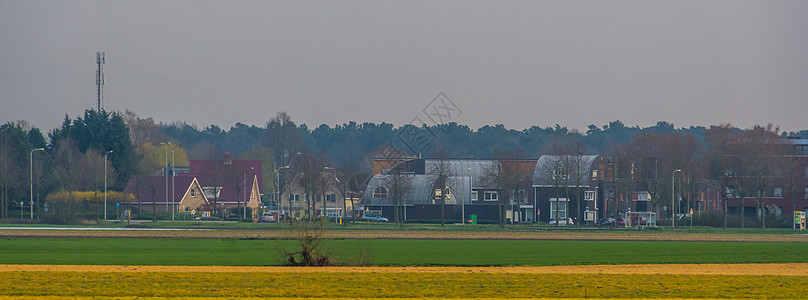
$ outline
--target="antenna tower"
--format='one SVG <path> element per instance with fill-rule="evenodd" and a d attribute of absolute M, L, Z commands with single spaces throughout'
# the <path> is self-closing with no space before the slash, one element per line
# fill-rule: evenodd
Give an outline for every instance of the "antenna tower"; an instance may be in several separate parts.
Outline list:
<path fill-rule="evenodd" d="M 103 66 L 105 62 L 105 52 L 97 52 L 97 65 L 98 67 L 96 77 L 97 91 L 97 108 L 100 113 L 102 107 L 103 91 L 103 87 L 105 83 L 105 77 L 103 69 Z"/>

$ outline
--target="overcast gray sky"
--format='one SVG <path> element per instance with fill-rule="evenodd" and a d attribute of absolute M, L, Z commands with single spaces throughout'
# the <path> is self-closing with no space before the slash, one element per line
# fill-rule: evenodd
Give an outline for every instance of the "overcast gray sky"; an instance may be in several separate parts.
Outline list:
<path fill-rule="evenodd" d="M 475 129 L 483 125 L 501 123 L 510 128 L 560 125 L 584 130 L 588 124 L 602 125 L 617 119 L 628 125 L 650 126 L 663 119 L 680 127 L 730 122 L 739 127 L 772 122 L 790 131 L 808 129 L 808 1 L 313 1 L 0 1 L 0 121 L 26 120 L 46 131 L 58 125 L 66 113 L 73 118 L 96 105 L 95 51 L 106 51 L 105 109 L 129 111 L 164 122 L 185 121 L 203 127 L 212 124 L 227 128 L 238 122 L 261 126 L 279 110 L 286 110 L 295 121 L 313 127 L 323 123 L 332 125 L 349 121 L 389 122 L 399 126 L 423 115 L 422 109 L 441 91 L 463 112 L 452 119 Z"/>

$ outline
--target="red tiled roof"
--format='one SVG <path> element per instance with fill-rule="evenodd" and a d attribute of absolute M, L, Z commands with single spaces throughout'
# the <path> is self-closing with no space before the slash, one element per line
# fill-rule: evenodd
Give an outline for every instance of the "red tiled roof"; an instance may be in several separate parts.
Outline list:
<path fill-rule="evenodd" d="M 150 203 L 154 201 L 163 204 L 166 200 L 166 176 L 133 176 L 128 183 L 125 189 L 125 193 L 130 193 L 136 196 L 135 203 L 139 195 L 140 201 Z M 174 190 L 172 190 L 172 177 L 168 176 L 168 202 L 170 203 L 172 200 L 171 196 L 173 192 L 175 202 L 179 203 L 193 181 L 194 177 L 190 176 L 173 176 L 173 182 Z"/>
<path fill-rule="evenodd" d="M 244 201 L 248 198 L 254 182 L 253 180 L 256 176 L 259 192 L 263 192 L 262 168 L 262 164 L 260 160 L 232 160 L 229 164 L 225 164 L 225 160 L 191 160 L 190 162 L 188 175 L 196 177 L 202 187 L 208 187 L 217 186 L 222 188 L 219 194 L 217 201 L 233 202 L 239 201 Z M 214 201 L 213 197 L 207 200 Z M 246 187 L 244 183 L 246 179 Z"/>

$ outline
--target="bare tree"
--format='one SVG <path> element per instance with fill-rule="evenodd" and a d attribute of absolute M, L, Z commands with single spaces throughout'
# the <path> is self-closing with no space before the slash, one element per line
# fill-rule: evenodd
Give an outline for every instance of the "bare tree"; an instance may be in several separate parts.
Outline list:
<path fill-rule="evenodd" d="M 516 221 L 518 208 L 525 203 L 527 193 L 526 188 L 532 180 L 530 171 L 535 167 L 535 162 L 527 163 L 524 159 L 524 152 L 519 146 L 511 150 L 497 150 L 496 154 L 500 161 L 502 171 L 502 184 L 501 188 L 503 192 L 502 202 L 503 206 L 507 200 L 511 207 L 511 226 Z"/>
<path fill-rule="evenodd" d="M 4 134 L 0 145 L 0 197 L 2 200 L 2 218 L 8 218 L 8 211 L 10 195 L 13 188 L 19 184 L 21 180 L 18 166 L 15 163 L 15 159 L 12 145 L 6 141 Z"/>
<path fill-rule="evenodd" d="M 343 216 L 347 211 L 347 199 L 354 194 L 355 190 L 354 189 L 358 187 L 354 182 L 356 181 L 356 177 L 361 171 L 361 161 L 357 160 L 353 151 L 348 151 L 345 157 L 342 158 L 338 163 L 339 172 L 337 172 L 337 177 L 339 181 L 337 187 L 341 193 L 343 201 Z M 355 214 L 352 214 L 352 215 L 355 220 Z M 352 202 L 352 210 L 354 204 Z"/>
<path fill-rule="evenodd" d="M 225 219 L 225 213 L 222 205 L 218 205 L 220 193 L 222 186 L 225 181 L 226 174 L 224 174 L 225 169 L 221 151 L 217 145 L 210 143 L 207 152 L 207 160 L 211 161 L 209 168 L 205 168 L 202 175 L 207 179 L 203 187 L 204 191 L 209 199 L 213 199 L 212 206 L 213 204 L 213 214 L 220 213 L 222 219 Z"/>
<path fill-rule="evenodd" d="M 705 133 L 705 139 L 707 144 L 707 148 L 705 152 L 705 158 L 709 172 L 709 177 L 714 185 L 720 192 L 719 194 L 721 199 L 723 228 L 727 228 L 727 198 L 732 195 L 727 193 L 728 187 L 725 178 L 731 162 L 728 158 L 732 139 L 734 139 L 733 134 L 734 129 L 731 124 L 722 124 L 707 129 Z"/>
<path fill-rule="evenodd" d="M 434 183 L 432 190 L 432 194 L 435 194 L 433 198 L 440 200 L 441 210 L 441 226 L 444 226 L 445 222 L 445 208 L 446 200 L 450 192 L 453 188 L 453 181 L 451 180 L 452 172 L 452 165 L 448 158 L 448 151 L 442 147 L 438 147 L 433 155 L 436 159 L 430 160 L 430 166 L 429 164 L 430 171 L 428 172 L 431 176 Z M 440 195 L 436 195 L 438 191 L 440 191 Z"/>
<path fill-rule="evenodd" d="M 82 155 L 81 156 L 78 162 L 80 167 L 78 169 L 76 181 L 79 189 L 83 191 L 90 191 L 94 192 L 94 201 L 95 205 L 96 219 L 100 219 L 100 205 L 98 195 L 98 188 L 103 184 L 104 164 L 103 157 L 94 151 L 93 150 L 89 150 Z"/>
<path fill-rule="evenodd" d="M 325 227 L 324 220 L 322 219 L 315 223 L 299 221 L 293 221 L 290 227 L 290 238 L 298 243 L 297 251 L 290 251 L 282 248 L 282 255 L 288 264 L 295 266 L 326 266 L 334 264 L 333 255 L 323 248 L 323 241 L 325 234 Z"/>
<path fill-rule="evenodd" d="M 130 138 L 134 147 L 139 154 L 142 154 L 140 148 L 147 143 L 156 143 L 162 140 L 160 127 L 155 123 L 154 119 L 150 117 L 145 119 L 141 118 L 136 114 L 130 110 L 126 110 L 123 116 L 124 121 L 130 133 Z"/>
<path fill-rule="evenodd" d="M 550 211 L 552 218 L 555 222 L 556 226 L 559 226 L 560 220 L 560 202 L 561 196 L 560 194 L 564 185 L 566 174 L 564 158 L 563 156 L 555 155 L 546 155 L 542 157 L 544 160 L 539 171 L 545 175 L 549 180 L 549 184 L 553 190 L 555 197 L 553 198 L 555 203 L 554 209 Z"/>
<path fill-rule="evenodd" d="M 625 145 L 612 144 L 606 151 L 607 161 L 607 173 L 608 183 L 610 183 L 614 196 L 610 201 L 614 201 L 613 205 L 608 205 L 609 198 L 606 203 L 607 203 L 606 214 L 609 215 L 609 207 L 613 207 L 613 214 L 615 217 L 619 217 L 620 209 L 619 207 L 621 199 L 627 191 L 631 190 L 632 184 L 630 177 L 631 164 Z"/>
<path fill-rule="evenodd" d="M 292 168 L 291 172 L 294 173 L 294 184 L 299 188 L 303 190 L 305 194 L 305 201 L 307 206 L 306 211 L 308 215 L 309 219 L 313 219 L 316 208 L 316 196 L 323 179 L 323 173 L 324 167 L 320 161 L 316 158 L 307 153 L 299 153 L 292 162 L 291 166 Z"/>
<path fill-rule="evenodd" d="M 277 166 L 282 166 L 289 165 L 292 159 L 295 155 L 294 149 L 298 148 L 300 141 L 300 135 L 295 124 L 287 113 L 283 111 L 279 111 L 276 115 L 267 122 L 266 126 L 267 130 L 264 137 L 264 145 L 271 147 L 273 153 L 275 157 L 274 164 Z"/>
<path fill-rule="evenodd" d="M 74 218 L 73 207 L 74 200 L 72 193 L 78 185 L 77 180 L 79 169 L 80 152 L 76 145 L 70 137 L 65 137 L 58 140 L 55 148 L 56 172 L 60 182 L 62 183 L 62 188 L 68 192 L 67 207 L 61 214 L 64 218 L 58 221 L 65 222 L 70 222 Z"/>
<path fill-rule="evenodd" d="M 402 170 L 400 166 L 398 166 L 390 170 L 389 174 L 386 175 L 383 180 L 384 184 L 388 190 L 388 198 L 392 199 L 392 203 L 394 208 L 394 220 L 396 225 L 403 226 L 405 221 L 404 214 L 406 203 L 406 196 L 410 191 L 412 184 L 412 175 Z"/>
<path fill-rule="evenodd" d="M 756 126 L 742 134 L 746 159 L 748 160 L 751 179 L 751 189 L 754 194 L 762 228 L 766 228 L 765 221 L 766 213 L 765 200 L 765 196 L 771 187 L 775 176 L 774 172 L 776 168 L 780 167 L 779 158 L 780 160 L 782 152 L 779 148 L 784 145 L 779 134 L 779 127 L 769 124 L 766 126 Z"/>
<path fill-rule="evenodd" d="M 581 190 L 589 175 L 590 167 L 589 162 L 591 161 L 584 156 L 585 148 L 583 144 L 580 143 L 568 144 L 563 151 L 565 153 L 564 166 L 567 170 L 568 181 L 574 185 L 575 191 L 575 210 L 577 213 L 577 221 L 583 220 L 582 200 L 583 196 Z"/>

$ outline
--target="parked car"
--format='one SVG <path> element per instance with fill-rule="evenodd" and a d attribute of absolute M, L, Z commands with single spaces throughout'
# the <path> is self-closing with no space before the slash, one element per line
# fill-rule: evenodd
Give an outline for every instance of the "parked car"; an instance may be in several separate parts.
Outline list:
<path fill-rule="evenodd" d="M 362 217 L 363 220 L 371 222 L 389 222 L 389 219 L 386 218 L 376 213 L 364 213 Z"/>
<path fill-rule="evenodd" d="M 277 222 L 277 218 L 275 215 L 275 213 L 269 212 L 264 212 L 258 220 L 258 222 L 274 223 Z"/>
<path fill-rule="evenodd" d="M 616 221 L 614 218 L 608 217 L 604 217 L 606 218 L 602 218 L 595 223 L 596 226 L 614 226 Z"/>
<path fill-rule="evenodd" d="M 568 218 L 565 220 L 561 220 L 559 223 L 558 221 L 558 225 L 574 225 L 574 222 L 572 218 Z M 551 219 L 549 223 L 549 225 L 556 225 L 556 221 L 552 219 Z"/>
<path fill-rule="evenodd" d="M 646 218 L 642 217 L 631 218 L 631 224 L 634 225 L 646 225 L 647 223 L 647 222 Z"/>

